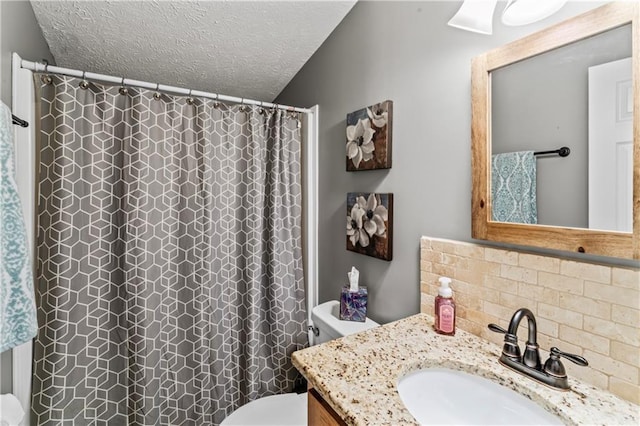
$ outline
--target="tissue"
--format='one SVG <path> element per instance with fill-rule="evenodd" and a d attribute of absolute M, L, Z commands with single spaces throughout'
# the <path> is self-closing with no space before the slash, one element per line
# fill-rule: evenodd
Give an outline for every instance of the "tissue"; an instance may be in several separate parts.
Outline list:
<path fill-rule="evenodd" d="M 340 300 L 340 319 L 349 321 L 366 322 L 367 300 L 368 296 L 366 287 L 359 287 L 359 271 L 354 267 L 352 267 L 351 272 L 347 273 L 349 280 L 349 286 L 342 288 Z"/>
<path fill-rule="evenodd" d="M 0 426 L 15 426 L 19 425 L 23 418 L 25 413 L 18 399 L 13 394 L 0 395 Z"/>
<path fill-rule="evenodd" d="M 349 281 L 350 287 L 350 292 L 358 292 L 359 272 L 353 265 L 351 271 L 347 273 Z"/>

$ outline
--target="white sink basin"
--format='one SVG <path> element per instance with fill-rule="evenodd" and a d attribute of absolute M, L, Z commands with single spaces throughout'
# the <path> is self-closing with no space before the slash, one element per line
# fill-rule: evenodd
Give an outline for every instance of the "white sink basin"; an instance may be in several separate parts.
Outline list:
<path fill-rule="evenodd" d="M 441 424 L 534 425 L 562 425 L 561 420 L 525 397 L 510 389 L 484 378 L 463 372 L 444 368 L 429 368 L 410 373 L 400 379 L 397 388 L 404 405 L 420 424 Z M 523 377 L 521 385 L 526 386 L 527 379 Z"/>

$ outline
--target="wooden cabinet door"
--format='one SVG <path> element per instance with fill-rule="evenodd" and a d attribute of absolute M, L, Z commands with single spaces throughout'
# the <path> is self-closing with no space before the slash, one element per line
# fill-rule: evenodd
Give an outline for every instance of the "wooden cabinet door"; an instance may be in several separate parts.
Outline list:
<path fill-rule="evenodd" d="M 313 389 L 309 389 L 308 394 L 308 426 L 346 426 L 346 424 L 340 417 L 318 393 L 318 392 Z"/>

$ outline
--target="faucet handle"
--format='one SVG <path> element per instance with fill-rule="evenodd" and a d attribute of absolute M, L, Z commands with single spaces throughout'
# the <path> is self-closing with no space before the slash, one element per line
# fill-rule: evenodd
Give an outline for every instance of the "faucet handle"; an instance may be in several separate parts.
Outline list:
<path fill-rule="evenodd" d="M 517 342 L 517 336 L 508 332 L 508 331 L 501 327 L 496 324 L 491 323 L 487 325 L 489 329 L 494 332 L 505 334 L 504 344 L 503 349 L 503 355 L 509 358 L 516 360 L 520 360 L 521 356 L 520 349 Z"/>
<path fill-rule="evenodd" d="M 563 357 L 579 365 L 583 366 L 587 366 L 588 364 L 587 360 L 580 356 L 560 351 L 557 347 L 552 347 L 550 351 L 550 355 L 548 359 L 545 363 L 543 369 L 544 372 L 557 377 L 566 377 L 566 372 L 564 367 L 561 361 L 560 362 L 560 357 Z"/>
<path fill-rule="evenodd" d="M 494 323 L 490 323 L 489 325 L 488 323 L 488 328 L 492 331 L 498 333 L 507 334 L 507 330 Z"/>
<path fill-rule="evenodd" d="M 550 351 L 551 356 L 555 355 L 557 356 L 561 356 L 569 360 L 578 365 L 583 366 L 588 366 L 588 361 L 584 358 L 581 356 L 574 354 L 572 354 L 561 351 L 556 347 L 552 347 Z"/>

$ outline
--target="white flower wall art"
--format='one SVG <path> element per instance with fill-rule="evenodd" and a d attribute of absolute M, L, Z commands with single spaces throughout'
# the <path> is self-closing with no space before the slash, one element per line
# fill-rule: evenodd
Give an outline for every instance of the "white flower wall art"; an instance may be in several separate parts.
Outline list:
<path fill-rule="evenodd" d="M 347 114 L 346 123 L 346 171 L 352 171 L 383 169 L 391 168 L 392 162 L 391 151 L 393 102 L 388 100 Z"/>
<path fill-rule="evenodd" d="M 393 193 L 347 193 L 347 200 L 346 246 L 348 250 L 389 261 L 392 260 L 393 208 Z"/>

